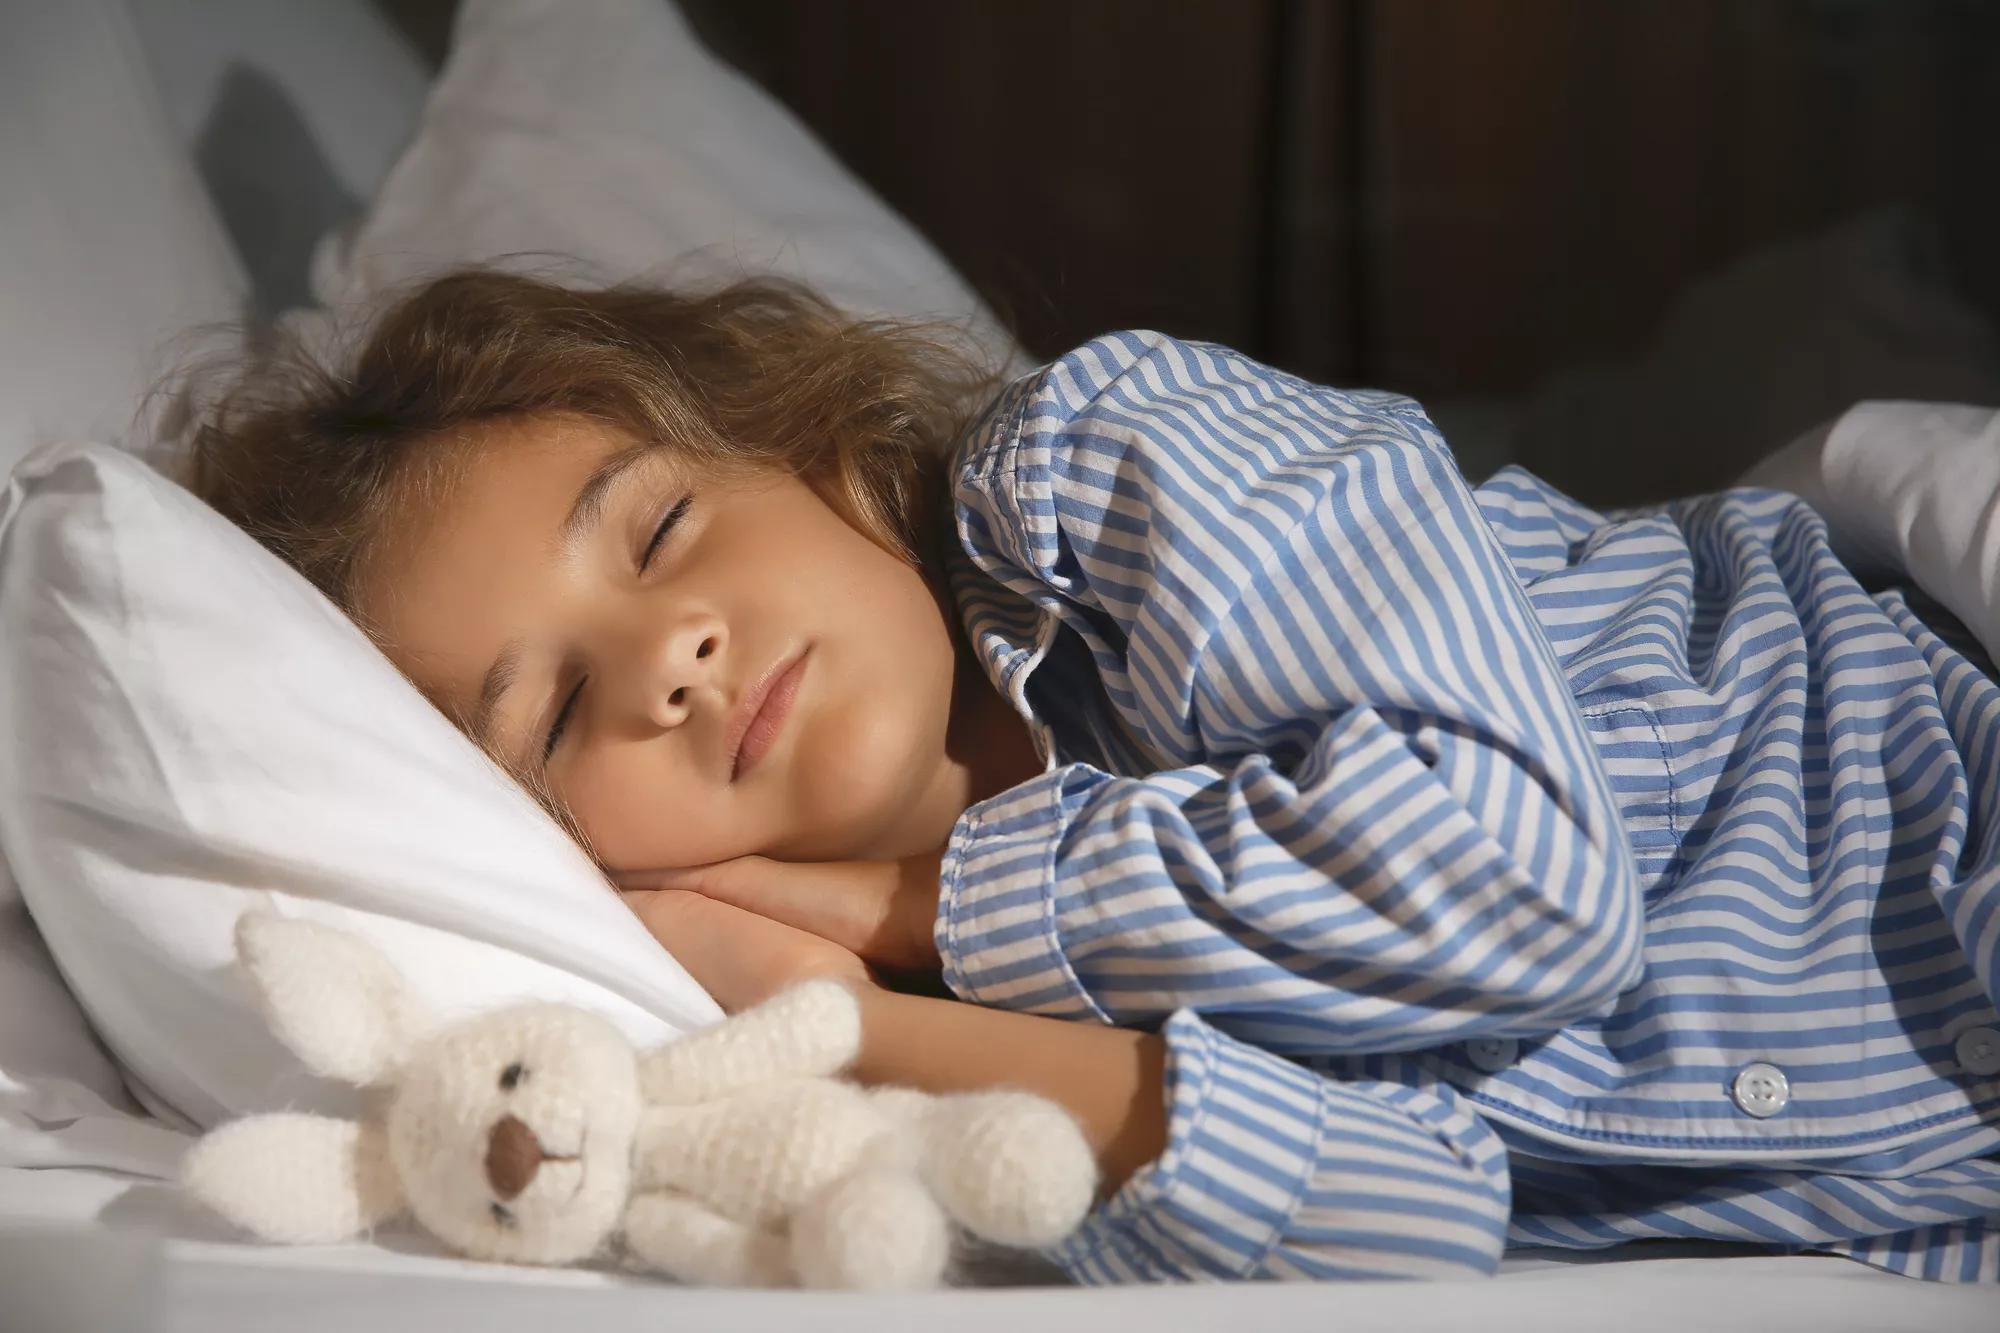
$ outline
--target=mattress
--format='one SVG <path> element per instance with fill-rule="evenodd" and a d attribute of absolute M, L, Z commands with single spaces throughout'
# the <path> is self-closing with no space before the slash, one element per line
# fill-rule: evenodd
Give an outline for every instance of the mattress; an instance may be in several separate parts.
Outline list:
<path fill-rule="evenodd" d="M 1775 1255 L 1705 1243 L 1650 1242 L 1603 1252 L 1515 1251 L 1492 1280 L 1427 1283 L 1257 1283 L 1078 1288 L 1032 1260 L 981 1256 L 967 1275 L 980 1286 L 917 1293 L 777 1292 L 690 1288 L 605 1268 L 548 1270 L 481 1263 L 445 1256 L 412 1232 L 390 1231 L 367 1243 L 290 1248 L 240 1242 L 188 1207 L 175 1186 L 100 1170 L 0 1170 L 0 1306 L 10 1333 L 79 1328 L 124 1333 L 266 1333 L 279 1309 L 287 1333 L 476 1327 L 501 1333 L 593 1330 L 823 1330 L 840 1333 L 949 1328 L 955 1333 L 1096 1333 L 1120 1327 L 1233 1332 L 1284 1328 L 1456 1333 L 1600 1333 L 1609 1324 L 1623 1333 L 1893 1330 L 1987 1333 L 2000 1326 L 2000 1294 L 1988 1287 L 1920 1283 L 1829 1255 Z"/>

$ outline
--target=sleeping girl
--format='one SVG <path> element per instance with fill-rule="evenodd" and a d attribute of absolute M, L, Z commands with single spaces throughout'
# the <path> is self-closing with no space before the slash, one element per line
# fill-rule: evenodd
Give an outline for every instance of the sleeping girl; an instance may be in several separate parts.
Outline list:
<path fill-rule="evenodd" d="M 1025 1087 L 1070 1109 L 1102 1162 L 1103 1193 L 1084 1226 L 1049 1255 L 1079 1281 L 1489 1274 L 1506 1244 L 1598 1247 L 1641 1238 L 1693 1238 L 1842 1253 L 1919 1277 L 2000 1281 L 2000 692 L 1984 659 L 1919 594 L 1865 589 L 1832 553 L 1822 519 L 1791 494 L 1745 489 L 1622 514 L 1597 514 L 1515 468 L 1472 490 L 1421 407 L 1400 395 L 1321 388 L 1219 346 L 1116 332 L 1003 385 L 941 327 L 849 320 L 807 291 L 769 279 L 698 291 L 576 288 L 469 270 L 406 294 L 337 368 L 290 350 L 253 364 L 194 432 L 194 488 L 335 599 L 418 687 L 566 824 L 657 938 L 731 1012 L 810 976 L 843 978 L 863 1001 L 861 1080 L 934 1090 Z"/>

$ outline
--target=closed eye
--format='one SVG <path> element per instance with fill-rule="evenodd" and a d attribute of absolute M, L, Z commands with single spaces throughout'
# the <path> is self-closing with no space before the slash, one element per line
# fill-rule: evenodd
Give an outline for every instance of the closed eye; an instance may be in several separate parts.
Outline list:
<path fill-rule="evenodd" d="M 658 549 L 675 526 L 685 515 L 692 503 L 692 495 L 681 498 L 663 517 L 651 536 L 639 559 L 639 567 L 642 572 L 649 566 Z M 542 753 L 542 761 L 545 765 L 553 755 L 570 721 L 587 678 L 580 678 L 564 701 L 545 738 Z"/>
<path fill-rule="evenodd" d="M 684 515 L 691 505 L 692 496 L 683 496 L 664 516 L 654 531 L 639 560 L 639 569 L 643 572 L 649 565 L 654 555 L 672 528 Z"/>
<path fill-rule="evenodd" d="M 568 725 L 587 678 L 580 678 L 567 697 L 552 724 L 546 737 L 542 753 L 542 759 L 545 764 L 553 753 Z"/>

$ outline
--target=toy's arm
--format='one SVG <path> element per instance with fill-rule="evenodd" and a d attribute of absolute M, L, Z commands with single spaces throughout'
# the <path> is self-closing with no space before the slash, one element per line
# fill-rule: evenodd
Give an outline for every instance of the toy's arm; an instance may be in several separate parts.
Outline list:
<path fill-rule="evenodd" d="M 856 997 L 845 982 L 823 978 L 802 982 L 717 1024 L 641 1056 L 640 1082 L 645 1099 L 656 1104 L 692 1104 L 711 1100 L 745 1088 L 779 1080 L 834 1075 L 849 1066 L 861 1048 L 861 1017 Z"/>

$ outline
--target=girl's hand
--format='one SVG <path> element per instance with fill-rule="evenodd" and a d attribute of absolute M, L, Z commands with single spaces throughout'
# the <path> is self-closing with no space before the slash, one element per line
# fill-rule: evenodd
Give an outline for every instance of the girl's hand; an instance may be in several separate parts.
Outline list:
<path fill-rule="evenodd" d="M 932 931 L 938 904 L 943 848 L 897 860 L 793 863 L 752 855 L 695 867 L 625 872 L 613 876 L 621 890 L 686 891 L 818 937 L 869 963 L 892 969 L 934 970 L 941 966 Z"/>
<path fill-rule="evenodd" d="M 872 987 L 877 983 L 865 963 L 851 951 L 818 936 L 693 891 L 675 888 L 621 891 L 621 897 L 654 936 L 729 1015 L 741 1012 L 797 982 L 818 977 L 830 977 Z"/>

